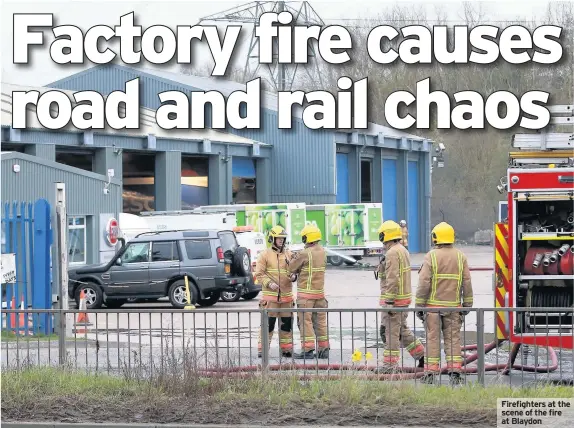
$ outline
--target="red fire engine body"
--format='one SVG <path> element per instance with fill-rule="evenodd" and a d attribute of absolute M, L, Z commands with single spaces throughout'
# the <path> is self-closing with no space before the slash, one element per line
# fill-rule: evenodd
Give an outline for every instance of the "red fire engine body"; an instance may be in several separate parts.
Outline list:
<path fill-rule="evenodd" d="M 573 323 L 574 301 L 574 154 L 574 134 L 523 134 L 514 136 L 513 146 L 522 150 L 510 153 L 506 181 L 501 180 L 500 190 L 506 188 L 508 199 L 508 218 L 495 224 L 495 307 L 518 308 L 522 311 L 498 312 L 496 318 L 497 337 L 515 343 L 573 349 L 574 328 Z M 552 311 L 536 311 L 536 308 L 557 308 Z M 537 138 L 543 142 L 540 146 Z"/>

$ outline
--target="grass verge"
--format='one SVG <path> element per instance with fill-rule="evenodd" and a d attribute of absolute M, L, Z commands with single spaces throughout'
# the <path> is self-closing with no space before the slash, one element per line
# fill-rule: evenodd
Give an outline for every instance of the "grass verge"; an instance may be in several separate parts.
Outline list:
<path fill-rule="evenodd" d="M 365 381 L 349 375 L 335 381 L 300 381 L 289 375 L 280 376 L 265 380 L 257 377 L 246 379 L 216 378 L 202 378 L 191 373 L 175 376 L 165 372 L 145 380 L 126 376 L 89 375 L 72 371 L 52 368 L 33 368 L 18 371 L 9 369 L 2 374 L 2 420 L 93 422 L 183 423 L 273 425 L 315 424 L 328 425 L 389 425 L 396 424 L 428 426 L 494 424 L 496 419 L 496 401 L 498 397 L 549 398 L 572 398 L 572 389 L 568 387 L 513 388 L 502 386 L 484 388 L 473 386 L 455 388 L 431 386 L 410 383 Z"/>
<path fill-rule="evenodd" d="M 21 333 L 17 335 L 15 331 L 2 330 L 0 336 L 0 340 L 8 342 L 23 341 L 43 341 L 58 340 L 58 334 L 51 334 L 47 335 L 43 334 L 25 334 Z"/>

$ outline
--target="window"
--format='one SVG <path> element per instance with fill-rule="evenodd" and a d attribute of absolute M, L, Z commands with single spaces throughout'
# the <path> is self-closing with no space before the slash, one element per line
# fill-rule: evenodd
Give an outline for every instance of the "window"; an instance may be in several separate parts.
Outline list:
<path fill-rule="evenodd" d="M 70 265 L 85 264 L 87 263 L 86 245 L 87 238 L 86 229 L 86 217 L 82 216 L 72 217 L 68 217 L 68 261 Z"/>
<path fill-rule="evenodd" d="M 137 263 L 142 263 L 149 262 L 149 258 L 150 242 L 144 242 L 142 243 L 135 243 L 129 244 L 121 258 L 122 264 Z"/>
<path fill-rule="evenodd" d="M 176 246 L 176 242 L 171 241 L 169 242 L 156 242 L 152 243 L 152 262 L 178 261 L 179 261 L 179 254 Z"/>
<path fill-rule="evenodd" d="M 237 241 L 234 234 L 230 232 L 220 232 L 219 235 L 219 239 L 220 237 L 222 247 L 224 252 L 230 250 L 235 253 L 235 250 L 238 246 Z"/>
<path fill-rule="evenodd" d="M 372 163 L 368 160 L 361 160 L 361 203 L 367 203 L 372 202 L 372 191 L 371 186 L 372 178 L 371 169 Z"/>
<path fill-rule="evenodd" d="M 210 259 L 212 255 L 211 252 L 211 244 L 209 240 L 186 240 L 185 243 L 186 252 L 189 259 L 193 260 L 204 259 Z"/>

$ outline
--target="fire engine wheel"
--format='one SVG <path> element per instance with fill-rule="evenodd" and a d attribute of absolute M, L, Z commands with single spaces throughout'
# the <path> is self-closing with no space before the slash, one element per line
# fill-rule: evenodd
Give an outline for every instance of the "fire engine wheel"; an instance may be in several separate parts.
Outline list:
<path fill-rule="evenodd" d="M 339 256 L 328 256 L 328 258 L 327 258 L 329 263 L 334 266 L 341 266 L 343 263 L 343 258 Z"/>
<path fill-rule="evenodd" d="M 103 292 L 100 287 L 96 284 L 92 282 L 88 282 L 78 287 L 75 292 L 75 300 L 79 309 L 80 307 L 80 296 L 82 291 L 84 291 L 85 309 L 100 309 L 102 305 L 103 301 Z"/>
<path fill-rule="evenodd" d="M 221 300 L 225 302 L 235 302 L 237 301 L 241 298 L 241 294 L 238 292 L 222 292 L 221 295 Z"/>

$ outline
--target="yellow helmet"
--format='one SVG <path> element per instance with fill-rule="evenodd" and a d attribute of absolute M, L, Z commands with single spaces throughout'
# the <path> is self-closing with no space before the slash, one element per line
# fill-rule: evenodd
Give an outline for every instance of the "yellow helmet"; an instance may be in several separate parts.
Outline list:
<path fill-rule="evenodd" d="M 397 240 L 402 238 L 402 232 L 400 226 L 395 222 L 391 220 L 386 220 L 388 221 L 383 222 L 378 230 L 379 236 L 379 240 L 384 243 L 389 242 L 387 241 Z"/>
<path fill-rule="evenodd" d="M 431 234 L 432 241 L 434 245 L 447 244 L 453 244 L 455 240 L 455 232 L 452 226 L 445 222 L 441 222 L 434 227 Z"/>
<path fill-rule="evenodd" d="M 320 229 L 314 225 L 308 223 L 301 231 L 302 243 L 307 244 L 319 241 L 322 239 L 322 235 Z"/>
<path fill-rule="evenodd" d="M 280 248 L 275 245 L 275 239 L 278 238 L 282 238 L 287 239 L 287 233 L 283 227 L 279 225 L 277 225 L 273 227 L 273 228 L 269 230 L 267 239 L 270 244 L 275 248 L 278 250 L 282 250 L 282 249 L 285 245 L 285 240 Z"/>

